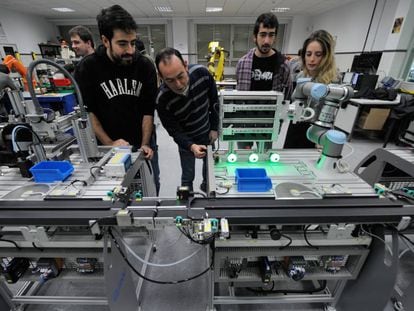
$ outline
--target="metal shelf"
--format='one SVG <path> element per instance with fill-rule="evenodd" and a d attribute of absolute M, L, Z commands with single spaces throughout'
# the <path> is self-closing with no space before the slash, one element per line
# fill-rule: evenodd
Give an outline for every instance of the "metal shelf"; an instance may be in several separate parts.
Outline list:
<path fill-rule="evenodd" d="M 219 275 L 218 279 L 217 277 L 215 282 L 262 282 L 261 275 L 259 268 L 255 267 L 249 267 L 244 269 L 239 273 L 237 278 L 230 278 L 227 272 L 224 268 L 220 268 Z M 344 268 L 340 271 L 335 273 L 331 273 L 326 271 L 322 268 L 313 268 L 313 271 L 308 271 L 303 279 L 304 281 L 309 280 L 341 280 L 345 279 L 347 280 L 357 278 L 348 269 Z M 271 281 L 290 281 L 294 282 L 281 268 L 277 271 L 272 271 Z"/>

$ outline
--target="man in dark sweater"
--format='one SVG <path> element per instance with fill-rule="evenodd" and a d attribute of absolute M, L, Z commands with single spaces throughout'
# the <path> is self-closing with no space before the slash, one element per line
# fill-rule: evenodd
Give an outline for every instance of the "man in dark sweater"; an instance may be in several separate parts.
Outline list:
<path fill-rule="evenodd" d="M 120 146 L 126 146 L 131 145 L 136 148 L 141 148 L 147 159 L 152 159 L 155 151 L 150 147 L 157 88 L 157 80 L 156 71 L 150 60 L 143 56 L 135 50 L 136 33 L 137 25 L 130 14 L 117 4 L 103 10 L 97 17 L 98 26 L 103 44 L 98 47 L 95 53 L 84 57 L 75 73 L 75 77 L 79 84 L 85 104 L 87 105 L 93 128 L 98 139 L 103 145 Z M 155 172 L 159 171 L 157 158 L 152 164 Z M 159 177 L 154 174 L 154 178 L 158 191 L 159 187 Z"/>
<path fill-rule="evenodd" d="M 170 135 L 178 145 L 182 171 L 181 184 L 193 190 L 193 182 L 195 175 L 195 158 L 203 158 L 203 182 L 200 187 L 201 190 L 206 191 L 206 155 L 207 145 L 214 143 L 218 136 L 218 98 L 217 89 L 213 78 L 205 67 L 198 65 L 187 65 L 179 51 L 172 48 L 167 48 L 162 50 L 157 54 L 155 62 L 160 76 L 163 81 L 158 93 L 156 102 L 158 114 L 163 125 Z"/>

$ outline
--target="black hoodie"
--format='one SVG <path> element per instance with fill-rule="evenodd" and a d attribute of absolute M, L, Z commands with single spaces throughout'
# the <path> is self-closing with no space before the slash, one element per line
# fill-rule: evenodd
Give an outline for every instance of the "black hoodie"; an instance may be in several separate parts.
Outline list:
<path fill-rule="evenodd" d="M 108 58 L 105 47 L 102 45 L 97 48 L 96 52 L 83 58 L 79 64 L 75 74 L 75 78 L 79 85 L 82 93 L 83 100 L 89 112 L 93 112 L 101 123 L 103 128 L 107 134 L 112 140 L 123 139 L 127 141 L 132 145 L 139 147 L 142 139 L 142 120 L 144 115 L 154 115 L 155 101 L 157 89 L 157 78 L 155 69 L 151 61 L 141 55 L 137 52 L 131 65 L 120 65 L 113 62 Z"/>

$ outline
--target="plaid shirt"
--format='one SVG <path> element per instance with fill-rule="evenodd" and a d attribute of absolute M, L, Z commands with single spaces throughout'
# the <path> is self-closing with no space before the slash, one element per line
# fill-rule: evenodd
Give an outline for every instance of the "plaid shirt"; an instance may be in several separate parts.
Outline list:
<path fill-rule="evenodd" d="M 283 92 L 285 95 L 285 99 L 290 99 L 293 89 L 290 70 L 288 62 L 286 58 L 278 52 L 276 51 L 283 59 L 283 63 L 281 64 L 280 68 L 276 69 L 273 75 L 273 81 L 272 90 Z M 236 68 L 237 86 L 237 90 L 250 90 L 251 84 L 253 59 L 255 48 L 253 48 L 245 55 L 239 60 Z"/>

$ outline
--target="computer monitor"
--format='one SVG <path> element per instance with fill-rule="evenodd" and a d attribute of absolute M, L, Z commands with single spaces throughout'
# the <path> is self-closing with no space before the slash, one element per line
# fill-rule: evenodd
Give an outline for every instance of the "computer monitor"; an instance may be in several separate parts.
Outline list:
<path fill-rule="evenodd" d="M 357 79 L 355 85 L 353 84 L 354 89 L 359 91 L 368 89 L 371 90 L 375 90 L 378 79 L 379 76 L 377 75 L 363 74 L 359 74 Z"/>
<path fill-rule="evenodd" d="M 354 75 L 354 73 L 352 72 L 345 72 L 343 78 L 342 83 L 345 84 L 352 84 L 352 79 Z"/>
<path fill-rule="evenodd" d="M 353 61 L 351 69 L 352 72 L 355 72 L 369 74 L 376 74 L 382 55 L 382 52 L 364 52 L 359 55 L 355 55 Z"/>

